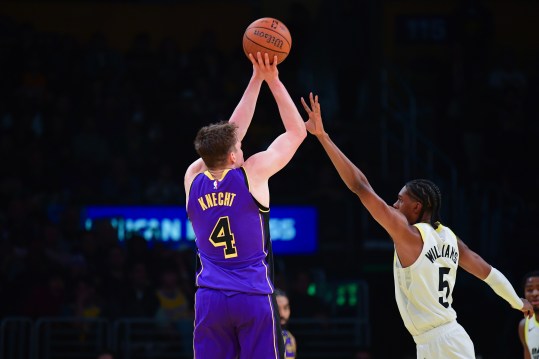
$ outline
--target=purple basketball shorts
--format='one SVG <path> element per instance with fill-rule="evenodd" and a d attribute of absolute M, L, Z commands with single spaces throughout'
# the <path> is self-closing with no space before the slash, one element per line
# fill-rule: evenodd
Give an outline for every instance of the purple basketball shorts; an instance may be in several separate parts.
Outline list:
<path fill-rule="evenodd" d="M 280 359 L 280 347 L 279 342 L 282 338 L 274 301 L 271 294 L 262 295 L 220 291 L 207 288 L 198 288 L 195 295 L 195 325 L 193 338 L 194 342 L 194 359 Z"/>

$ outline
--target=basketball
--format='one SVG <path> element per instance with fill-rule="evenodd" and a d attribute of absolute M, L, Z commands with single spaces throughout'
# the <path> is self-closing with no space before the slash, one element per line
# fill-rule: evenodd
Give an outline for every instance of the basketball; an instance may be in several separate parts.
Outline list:
<path fill-rule="evenodd" d="M 292 42 L 291 36 L 287 27 L 280 21 L 274 18 L 269 17 L 265 17 L 256 20 L 250 24 L 244 32 L 243 41 L 243 49 L 246 55 L 252 53 L 256 60 L 256 53 L 260 52 L 264 57 L 264 53 L 268 53 L 271 64 L 276 54 L 277 58 L 277 64 L 280 64 L 288 55 L 290 51 Z"/>

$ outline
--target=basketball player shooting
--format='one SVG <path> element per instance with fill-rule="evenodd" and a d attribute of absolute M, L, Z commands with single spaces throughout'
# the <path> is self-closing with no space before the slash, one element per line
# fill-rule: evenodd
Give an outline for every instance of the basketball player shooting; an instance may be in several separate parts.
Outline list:
<path fill-rule="evenodd" d="M 276 57 L 270 62 L 269 55 L 258 52 L 255 57 L 249 54 L 253 69 L 253 74 L 241 99 L 228 121 L 211 124 L 200 129 L 196 135 L 195 148 L 200 157 L 190 165 L 185 174 L 184 183 L 187 201 L 187 213 L 196 235 L 197 259 L 195 306 L 194 359 L 253 359 L 282 359 L 284 355 L 284 345 L 274 293 L 273 259 L 269 228 L 270 195 L 268 182 L 269 178 L 285 167 L 292 158 L 307 134 L 304 122 L 289 94 L 279 77 Z M 274 140 L 266 150 L 255 154 L 244 161 L 241 144 L 253 117 L 261 86 L 266 82 L 277 104 L 285 131 Z"/>

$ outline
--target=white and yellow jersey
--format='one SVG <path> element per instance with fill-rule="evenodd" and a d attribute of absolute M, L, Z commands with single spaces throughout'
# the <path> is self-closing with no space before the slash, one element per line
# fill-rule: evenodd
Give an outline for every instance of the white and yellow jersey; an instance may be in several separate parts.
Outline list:
<path fill-rule="evenodd" d="M 456 235 L 447 227 L 441 225 L 435 230 L 429 223 L 419 223 L 414 225 L 419 229 L 423 242 L 423 248 L 417 260 L 407 268 L 403 268 L 395 251 L 394 258 L 394 274 L 396 302 L 405 326 L 413 336 L 418 335 L 456 319 L 456 313 L 452 307 L 452 295 L 457 273 L 459 254 Z"/>
<path fill-rule="evenodd" d="M 531 355 L 531 359 L 539 359 L 539 324 L 535 315 L 531 319 L 526 317 L 524 329 L 524 335 L 525 341 Z"/>

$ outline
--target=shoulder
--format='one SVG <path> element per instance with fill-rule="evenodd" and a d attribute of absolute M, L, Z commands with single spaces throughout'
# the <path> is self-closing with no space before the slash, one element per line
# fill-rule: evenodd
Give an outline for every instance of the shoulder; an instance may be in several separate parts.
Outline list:
<path fill-rule="evenodd" d="M 190 165 L 186 171 L 184 178 L 184 181 L 185 189 L 188 190 L 192 182 L 197 175 L 205 171 L 207 168 L 201 158 L 199 158 Z"/>

